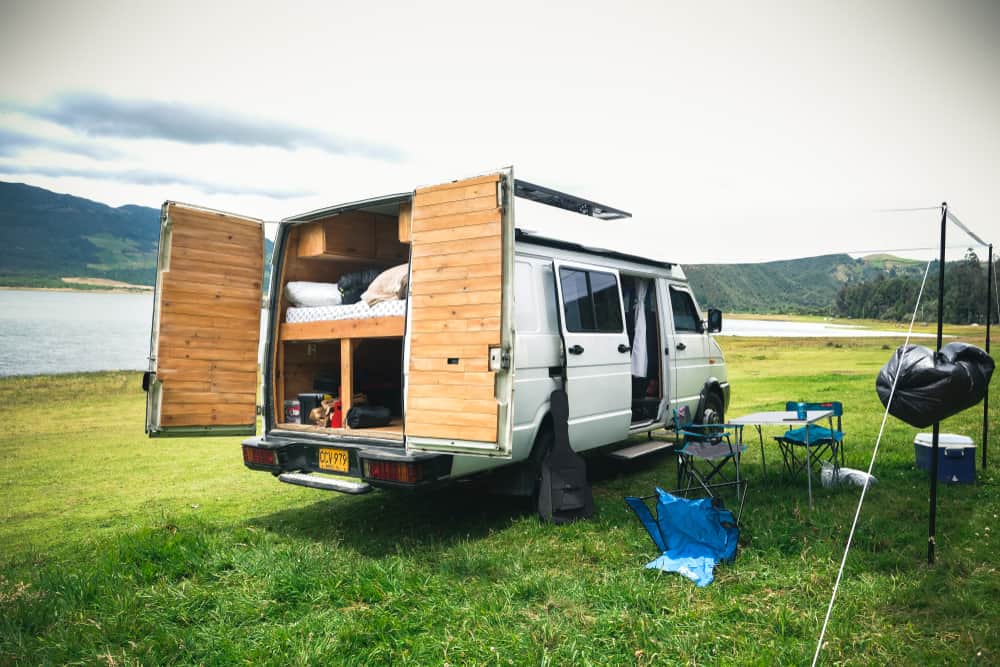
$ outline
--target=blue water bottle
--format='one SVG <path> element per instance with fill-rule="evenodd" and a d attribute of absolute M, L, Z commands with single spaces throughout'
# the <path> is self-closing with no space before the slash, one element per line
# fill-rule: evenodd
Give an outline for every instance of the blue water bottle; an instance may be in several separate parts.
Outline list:
<path fill-rule="evenodd" d="M 806 420 L 807 416 L 806 404 L 803 402 L 797 402 L 797 419 L 802 420 Z"/>

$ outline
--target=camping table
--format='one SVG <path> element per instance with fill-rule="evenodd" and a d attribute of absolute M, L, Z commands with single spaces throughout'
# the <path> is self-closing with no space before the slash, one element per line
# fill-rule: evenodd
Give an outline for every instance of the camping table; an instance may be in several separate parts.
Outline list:
<path fill-rule="evenodd" d="M 795 411 L 777 411 L 753 413 L 736 418 L 727 420 L 727 425 L 736 427 L 740 446 L 743 446 L 743 427 L 749 425 L 755 427 L 759 435 L 762 460 L 763 472 L 766 477 L 766 464 L 763 441 L 762 428 L 768 425 L 778 425 L 788 427 L 812 424 L 825 418 L 829 420 L 829 429 L 833 429 L 832 418 L 833 410 L 808 410 L 805 419 L 799 419 Z M 813 504 L 811 481 L 811 449 L 808 442 L 808 428 L 806 434 L 807 474 L 810 508 L 812 508 Z"/>

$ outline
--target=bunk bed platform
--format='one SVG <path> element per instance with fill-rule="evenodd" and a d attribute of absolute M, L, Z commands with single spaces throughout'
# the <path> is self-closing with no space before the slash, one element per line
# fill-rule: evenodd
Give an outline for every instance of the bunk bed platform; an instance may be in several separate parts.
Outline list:
<path fill-rule="evenodd" d="M 280 324 L 279 337 L 281 341 L 311 341 L 337 339 L 403 337 L 406 319 L 402 316 L 387 316 L 363 319 L 314 321 L 310 322 L 284 323 Z"/>

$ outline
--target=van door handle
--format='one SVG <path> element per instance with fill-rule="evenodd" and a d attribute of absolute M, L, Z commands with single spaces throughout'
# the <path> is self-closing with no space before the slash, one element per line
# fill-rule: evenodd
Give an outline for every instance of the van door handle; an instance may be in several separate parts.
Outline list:
<path fill-rule="evenodd" d="M 624 344 L 619 344 L 617 349 L 619 353 L 626 353 L 630 351 L 631 347 Z"/>
<path fill-rule="evenodd" d="M 567 349 L 570 354 L 578 355 L 584 353 L 584 348 L 577 344 Z"/>
<path fill-rule="evenodd" d="M 687 348 L 686 344 L 682 342 L 678 342 L 676 345 L 676 349 L 684 351 Z"/>

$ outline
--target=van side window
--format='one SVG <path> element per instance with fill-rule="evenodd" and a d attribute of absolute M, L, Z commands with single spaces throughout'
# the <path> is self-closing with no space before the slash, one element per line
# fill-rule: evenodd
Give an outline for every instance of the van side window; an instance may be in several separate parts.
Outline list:
<path fill-rule="evenodd" d="M 671 287 L 670 292 L 675 331 L 680 332 L 686 332 L 703 333 L 701 318 L 690 294 L 684 291 Z"/>
<path fill-rule="evenodd" d="M 567 331 L 577 333 L 621 333 L 623 329 L 619 288 L 615 274 L 560 267 L 560 282 L 562 289 L 564 313 Z"/>

